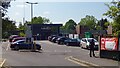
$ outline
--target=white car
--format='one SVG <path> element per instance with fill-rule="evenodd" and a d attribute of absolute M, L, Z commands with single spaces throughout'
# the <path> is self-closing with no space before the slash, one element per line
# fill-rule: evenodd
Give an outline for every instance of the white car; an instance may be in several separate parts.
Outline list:
<path fill-rule="evenodd" d="M 95 44 L 94 48 L 97 49 L 98 49 L 99 42 L 95 39 L 93 38 L 82 38 L 81 41 L 80 45 L 81 43 L 81 48 L 84 48 L 89 49 L 91 40 L 94 39 Z"/>

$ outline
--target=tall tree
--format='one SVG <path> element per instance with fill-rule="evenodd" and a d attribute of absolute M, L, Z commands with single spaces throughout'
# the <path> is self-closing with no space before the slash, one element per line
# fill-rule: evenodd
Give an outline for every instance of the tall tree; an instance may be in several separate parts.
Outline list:
<path fill-rule="evenodd" d="M 110 24 L 105 17 L 105 19 L 102 18 L 102 19 L 98 21 L 96 28 L 98 30 L 102 29 L 100 30 L 106 30 L 109 24 Z"/>
<path fill-rule="evenodd" d="M 10 4 L 11 0 L 2 0 L 4 1 L 0 1 L 1 2 L 2 2 L 1 8 L 2 12 L 2 17 L 4 17 L 7 11 L 6 8 L 7 10 L 9 6 L 10 8 Z"/>
<path fill-rule="evenodd" d="M 50 20 L 44 17 L 38 16 L 40 17 L 36 17 L 32 18 L 32 22 L 29 22 L 29 24 L 44 24 L 51 23 Z"/>
<path fill-rule="evenodd" d="M 95 29 L 96 24 L 97 20 L 94 16 L 92 16 L 86 15 L 86 17 L 81 19 L 81 20 L 78 24 L 82 26 L 85 26 L 92 30 Z"/>
<path fill-rule="evenodd" d="M 67 21 L 64 27 L 67 33 L 75 33 L 76 25 L 77 25 L 75 21 L 71 19 L 68 21 Z"/>
<path fill-rule="evenodd" d="M 113 27 L 113 32 L 117 34 L 120 32 L 120 26 L 119 28 L 120 24 L 120 1 L 114 1 L 109 4 L 105 4 L 108 6 L 109 10 L 105 13 L 102 15 L 105 15 L 111 18 L 112 19 L 113 19 L 112 25 Z"/>

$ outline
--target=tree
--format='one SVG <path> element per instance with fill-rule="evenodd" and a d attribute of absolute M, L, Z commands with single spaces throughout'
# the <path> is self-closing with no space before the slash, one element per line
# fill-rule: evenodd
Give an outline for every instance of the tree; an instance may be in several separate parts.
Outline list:
<path fill-rule="evenodd" d="M 81 20 L 78 24 L 78 25 L 85 26 L 92 30 L 94 30 L 96 25 L 97 19 L 93 16 L 86 15 L 86 17 L 81 19 Z"/>
<path fill-rule="evenodd" d="M 120 32 L 120 26 L 119 28 L 120 24 L 120 1 L 114 1 L 109 4 L 105 4 L 108 6 L 109 10 L 105 13 L 102 15 L 105 15 L 111 18 L 112 19 L 113 19 L 112 25 L 113 27 L 113 32 L 117 34 Z"/>
<path fill-rule="evenodd" d="M 38 16 L 40 17 L 36 17 L 32 18 L 32 22 L 29 22 L 29 24 L 44 24 L 51 23 L 50 20 L 44 17 Z"/>
<path fill-rule="evenodd" d="M 75 33 L 76 25 L 77 25 L 75 21 L 71 19 L 70 20 L 66 22 L 65 26 L 61 28 L 65 28 L 66 32 L 69 33 Z"/>
<path fill-rule="evenodd" d="M 20 36 L 25 36 L 25 26 L 21 24 L 23 23 L 20 22 L 18 28 L 19 32 L 20 31 L 19 35 L 20 33 Z"/>
<path fill-rule="evenodd" d="M 105 17 L 105 19 L 102 18 L 102 19 L 98 21 L 96 28 L 98 30 L 106 30 L 108 25 L 110 24 Z"/>
<path fill-rule="evenodd" d="M 3 19 L 2 20 L 3 24 L 2 25 L 2 37 L 4 38 L 8 38 L 10 35 L 9 31 L 13 31 L 17 30 L 17 28 L 14 21 L 12 21 L 7 18 Z"/>
<path fill-rule="evenodd" d="M 7 10 L 9 6 L 10 8 L 10 4 L 11 0 L 6 1 L 2 0 L 4 1 L 0 1 L 1 2 L 3 3 L 1 5 L 2 9 L 1 7 L 2 11 L 2 17 L 4 17 L 7 11 L 6 8 Z"/>

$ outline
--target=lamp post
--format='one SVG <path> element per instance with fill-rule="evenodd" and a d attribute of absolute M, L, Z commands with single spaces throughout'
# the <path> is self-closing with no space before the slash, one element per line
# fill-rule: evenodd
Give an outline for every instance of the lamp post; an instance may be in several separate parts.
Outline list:
<path fill-rule="evenodd" d="M 31 27 L 32 29 L 31 25 L 30 28 L 27 24 L 26 26 L 27 28 L 26 32 L 26 36 L 28 40 L 25 41 L 30 41 L 27 43 L 32 43 L 33 42 L 32 38 L 33 40 L 32 35 L 32 31 Z M 32 23 L 33 13 L 33 4 L 39 4 L 37 2 L 35 3 L 30 2 L 26 2 L 27 4 L 31 4 L 31 21 Z"/>
<path fill-rule="evenodd" d="M 33 4 L 39 4 L 36 2 L 34 3 L 30 2 L 26 2 L 27 4 L 31 4 L 31 21 L 32 23 L 33 13 Z"/>
<path fill-rule="evenodd" d="M 0 7 L 0 43 L 2 40 L 2 9 Z M 0 1 L 0 6 L 2 6 L 2 1 Z"/>

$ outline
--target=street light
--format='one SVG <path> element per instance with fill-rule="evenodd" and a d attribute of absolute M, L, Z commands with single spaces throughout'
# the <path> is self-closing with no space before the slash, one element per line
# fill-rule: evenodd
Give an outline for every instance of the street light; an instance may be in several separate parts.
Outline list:
<path fill-rule="evenodd" d="M 31 21 L 32 23 L 33 13 L 33 4 L 39 4 L 37 2 L 33 3 L 31 2 L 27 2 L 25 3 L 31 4 Z"/>

